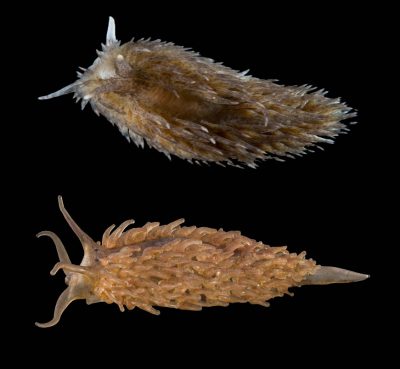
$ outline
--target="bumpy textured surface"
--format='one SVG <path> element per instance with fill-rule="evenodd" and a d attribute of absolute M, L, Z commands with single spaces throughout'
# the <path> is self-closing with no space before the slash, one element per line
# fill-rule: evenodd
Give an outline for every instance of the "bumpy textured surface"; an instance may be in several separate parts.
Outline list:
<path fill-rule="evenodd" d="M 59 207 L 66 221 L 82 243 L 84 255 L 80 265 L 72 264 L 65 248 L 58 236 L 54 232 L 46 231 L 40 232 L 37 237 L 46 236 L 53 240 L 60 260 L 51 271 L 52 276 L 62 269 L 66 275 L 65 281 L 68 286 L 59 297 L 55 306 L 53 319 L 46 323 L 36 323 L 40 328 L 50 327 L 58 323 L 63 312 L 72 301 L 84 298 L 88 304 L 99 302 L 114 303 L 118 305 L 121 311 L 138 307 L 154 314 L 159 314 L 155 306 L 167 307 L 190 310 L 199 310 L 208 306 L 226 306 L 230 303 L 242 303 L 246 302 L 266 306 L 269 299 L 287 294 L 290 287 L 314 284 L 321 285 L 335 283 L 347 283 L 365 280 L 370 276 L 335 267 L 320 266 L 310 259 L 305 259 L 305 253 L 296 254 L 287 252 L 286 247 L 272 247 L 243 236 L 238 231 L 230 232 L 203 227 L 182 227 L 183 219 L 162 226 L 158 223 L 147 223 L 142 227 L 126 230 L 134 221 L 129 219 L 114 230 L 114 224 L 105 231 L 101 242 L 94 242 L 75 222 L 66 210 L 59 196 Z"/>
<path fill-rule="evenodd" d="M 257 161 L 271 157 L 277 159 L 303 154 L 312 146 L 320 143 L 331 142 L 333 137 L 346 130 L 343 120 L 354 117 L 356 113 L 339 100 L 326 97 L 324 91 L 308 86 L 283 86 L 269 80 L 262 80 L 240 73 L 175 44 L 146 40 L 132 41 L 121 45 L 116 39 L 112 20 L 107 37 L 107 43 L 92 66 L 82 74 L 77 82 L 53 94 L 42 98 L 50 98 L 74 91 L 76 97 L 83 99 L 83 107 L 89 101 L 94 111 L 103 115 L 111 122 L 119 127 L 120 131 L 139 146 L 143 146 L 144 142 L 169 156 L 172 154 L 188 160 L 234 164 L 242 163 L 255 167 Z"/>
<path fill-rule="evenodd" d="M 306 277 L 314 272 L 316 268 L 315 262 L 304 258 L 305 254 L 289 254 L 285 247 L 270 247 L 243 236 L 238 232 L 228 232 L 209 228 L 181 227 L 182 219 L 164 226 L 157 223 L 149 223 L 142 227 L 123 232 L 124 224 L 110 235 L 108 230 L 104 235 L 102 245 L 108 250 L 99 260 L 99 266 L 93 266 L 96 277 L 94 292 L 102 301 L 118 304 L 122 311 L 124 305 L 129 309 L 138 307 L 155 314 L 160 313 L 152 306 L 158 306 L 192 310 L 199 310 L 208 306 L 226 306 L 230 303 L 246 302 L 268 306 L 267 300 L 288 293 L 288 288 L 299 285 Z"/>
<path fill-rule="evenodd" d="M 52 276 L 60 269 L 64 270 L 68 287 L 60 296 L 55 307 L 54 317 L 50 322 L 36 325 L 43 327 L 49 327 L 57 323 L 66 307 L 75 299 L 85 299 L 88 304 L 97 302 L 116 303 L 121 310 L 138 307 L 154 314 L 160 313 L 155 306 L 192 310 L 200 310 L 204 307 L 213 306 L 226 306 L 230 303 L 249 303 L 267 306 L 266 300 L 289 293 L 288 288 L 309 283 L 309 278 L 317 276 L 320 269 L 312 259 L 305 259 L 305 252 L 298 255 L 287 251 L 285 247 L 271 247 L 241 235 L 239 231 L 231 232 L 202 227 L 182 227 L 183 218 L 162 227 L 157 223 L 147 223 L 142 227 L 125 230 L 134 222 L 130 219 L 113 231 L 114 226 L 109 227 L 105 232 L 101 242 L 95 242 L 79 228 L 67 212 L 59 198 L 60 208 L 66 220 L 81 242 L 84 250 L 84 256 L 80 265 L 72 264 L 62 243 L 55 233 L 47 231 L 41 232 L 37 236 L 48 236 L 54 241 L 60 261 L 56 264 L 51 272 Z"/>

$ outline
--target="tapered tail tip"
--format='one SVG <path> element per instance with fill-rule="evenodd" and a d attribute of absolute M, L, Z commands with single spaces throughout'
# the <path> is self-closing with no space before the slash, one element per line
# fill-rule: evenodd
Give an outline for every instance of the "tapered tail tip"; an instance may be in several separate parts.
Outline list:
<path fill-rule="evenodd" d="M 304 285 L 321 285 L 339 283 L 349 283 L 362 281 L 371 277 L 367 274 L 363 274 L 340 268 L 334 267 L 325 266 L 321 266 L 315 273 L 306 277 L 306 279 L 301 283 Z"/>

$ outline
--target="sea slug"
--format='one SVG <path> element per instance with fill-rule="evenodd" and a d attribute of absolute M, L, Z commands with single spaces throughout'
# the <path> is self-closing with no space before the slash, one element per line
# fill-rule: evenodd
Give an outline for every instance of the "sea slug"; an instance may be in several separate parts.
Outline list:
<path fill-rule="evenodd" d="M 154 314 L 160 314 L 153 306 L 190 310 L 200 310 L 204 307 L 215 306 L 226 306 L 232 303 L 248 303 L 268 306 L 267 300 L 287 294 L 290 287 L 312 284 L 344 283 L 364 280 L 369 276 L 338 268 L 319 266 L 311 259 L 306 259 L 304 252 L 297 254 L 288 252 L 285 247 L 272 247 L 243 236 L 238 232 L 226 231 L 203 227 L 184 227 L 180 225 L 185 221 L 180 219 L 163 226 L 158 223 L 147 223 L 142 227 L 126 230 L 134 221 L 129 219 L 113 231 L 114 225 L 105 231 L 101 242 L 94 242 L 74 221 L 64 207 L 62 198 L 58 197 L 60 209 L 69 225 L 81 241 L 85 253 L 80 265 L 72 264 L 62 242 L 56 234 L 48 231 L 40 232 L 37 237 L 48 236 L 53 240 L 60 260 L 51 271 L 51 276 L 61 269 L 65 272 L 67 288 L 60 296 L 56 304 L 53 319 L 46 323 L 35 323 L 40 327 L 49 327 L 58 323 L 63 312 L 72 301 L 84 298 L 88 304 L 99 302 L 116 303 L 122 312 L 125 307 L 130 310 L 137 307 Z"/>
<path fill-rule="evenodd" d="M 201 162 L 256 167 L 258 161 L 270 158 L 278 160 L 303 154 L 322 143 L 332 143 L 335 136 L 348 130 L 343 121 L 356 116 L 356 112 L 338 99 L 328 98 L 325 91 L 316 89 L 308 85 L 296 86 L 283 86 L 272 80 L 262 80 L 234 70 L 185 48 L 156 40 L 144 40 L 132 41 L 122 44 L 116 39 L 114 18 L 110 17 L 106 39 L 106 43 L 98 53 L 98 57 L 90 67 L 79 72 L 77 81 L 62 89 L 39 99 L 49 99 L 73 92 L 77 100 L 82 100 L 82 109 L 88 102 L 96 114 L 101 114 L 118 127 L 122 134 L 137 145 L 143 147 L 145 142 L 169 157 L 172 154 L 195 163 Z"/>

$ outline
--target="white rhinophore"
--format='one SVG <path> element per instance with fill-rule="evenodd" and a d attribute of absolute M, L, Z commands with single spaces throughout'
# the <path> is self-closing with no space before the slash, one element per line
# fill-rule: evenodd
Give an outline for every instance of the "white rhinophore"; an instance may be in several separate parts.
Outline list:
<path fill-rule="evenodd" d="M 106 38 L 106 45 L 109 46 L 113 44 L 118 42 L 116 38 L 115 23 L 115 22 L 114 18 L 110 16 L 109 18 L 109 22 L 108 27 Z"/>

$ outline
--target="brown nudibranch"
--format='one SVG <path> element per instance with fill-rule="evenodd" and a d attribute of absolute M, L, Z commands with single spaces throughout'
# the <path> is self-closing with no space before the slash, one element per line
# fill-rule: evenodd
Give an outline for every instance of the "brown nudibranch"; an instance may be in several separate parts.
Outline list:
<path fill-rule="evenodd" d="M 111 123 L 116 125 L 124 136 L 144 148 L 144 142 L 168 156 L 172 154 L 189 161 L 235 165 L 244 164 L 254 168 L 258 161 L 270 158 L 279 160 L 303 154 L 321 143 L 332 143 L 333 138 L 348 129 L 343 121 L 356 116 L 356 112 L 338 99 L 325 96 L 326 92 L 307 85 L 297 86 L 283 86 L 272 80 L 262 80 L 231 69 L 180 46 L 155 40 L 145 40 L 131 41 L 121 45 L 116 38 L 114 19 L 110 18 L 105 44 L 92 65 L 78 73 L 78 80 L 56 92 L 38 99 L 49 99 L 73 92 L 78 101 L 82 99 L 82 109 L 89 102 L 96 114 L 105 116 Z"/>
<path fill-rule="evenodd" d="M 51 276 L 61 269 L 65 272 L 67 288 L 60 296 L 56 304 L 53 319 L 46 323 L 35 323 L 40 327 L 50 327 L 58 323 L 63 312 L 72 301 L 84 298 L 88 304 L 97 302 L 116 303 L 121 311 L 138 307 L 154 314 L 160 314 L 153 306 L 192 310 L 200 310 L 204 307 L 217 306 L 226 306 L 232 303 L 248 303 L 268 306 L 267 300 L 287 294 L 290 287 L 315 284 L 345 283 L 365 280 L 369 276 L 338 268 L 319 266 L 312 260 L 305 258 L 305 252 L 298 254 L 288 252 L 285 247 L 272 247 L 243 236 L 238 232 L 229 232 L 203 227 L 182 227 L 183 218 L 161 227 L 158 223 L 147 223 L 142 227 L 126 230 L 134 221 L 129 219 L 113 231 L 114 225 L 105 231 L 101 242 L 94 242 L 74 221 L 64 207 L 62 200 L 59 196 L 59 207 L 69 225 L 81 241 L 84 251 L 84 256 L 80 265 L 72 264 L 62 242 L 56 234 L 48 231 L 40 232 L 37 237 L 48 236 L 53 240 L 60 260 L 51 271 Z"/>

